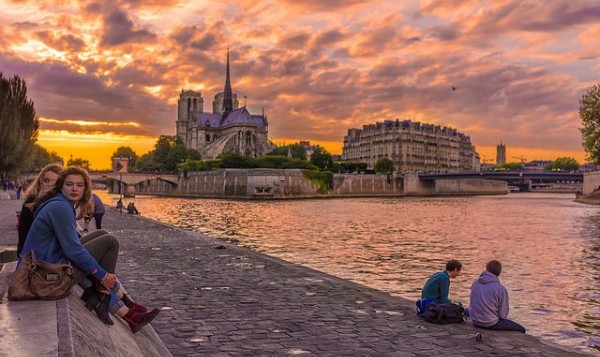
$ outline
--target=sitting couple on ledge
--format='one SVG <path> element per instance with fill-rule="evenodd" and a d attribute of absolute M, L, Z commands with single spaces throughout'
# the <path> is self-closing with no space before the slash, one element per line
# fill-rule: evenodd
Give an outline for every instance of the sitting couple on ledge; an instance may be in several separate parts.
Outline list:
<path fill-rule="evenodd" d="M 470 298 L 470 306 L 465 315 L 471 319 L 474 326 L 486 329 L 497 330 L 507 330 L 525 333 L 526 329 L 520 324 L 508 319 L 509 307 L 508 291 L 502 284 L 499 279 L 502 269 L 502 264 L 496 260 L 492 260 L 487 263 L 486 268 L 472 284 Z M 417 304 L 424 310 L 429 303 L 451 303 L 448 297 L 450 284 L 450 278 L 456 278 L 461 274 L 462 264 L 456 260 L 451 260 L 447 262 L 445 270 L 434 274 L 428 279 L 423 288 L 421 298 Z"/>

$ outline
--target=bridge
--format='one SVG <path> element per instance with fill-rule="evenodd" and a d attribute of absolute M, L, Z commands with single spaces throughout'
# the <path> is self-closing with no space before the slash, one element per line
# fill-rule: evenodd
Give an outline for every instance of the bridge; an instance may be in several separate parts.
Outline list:
<path fill-rule="evenodd" d="M 510 185 L 518 186 L 522 190 L 528 190 L 534 187 L 542 187 L 560 183 L 569 183 L 582 184 L 584 175 L 583 172 L 549 171 L 483 171 L 479 172 L 440 173 L 423 173 L 419 174 L 419 179 L 423 181 L 434 181 L 438 179 L 478 178 L 506 181 Z"/>
<path fill-rule="evenodd" d="M 105 172 L 103 173 L 90 173 L 91 178 L 93 183 L 105 185 L 114 193 L 132 196 L 137 192 L 151 192 L 158 189 L 161 192 L 168 192 L 176 190 L 178 183 L 178 175 L 173 174 L 153 173 L 123 173 Z M 29 173 L 21 175 L 20 179 L 25 182 L 30 182 L 36 177 L 38 173 Z"/>

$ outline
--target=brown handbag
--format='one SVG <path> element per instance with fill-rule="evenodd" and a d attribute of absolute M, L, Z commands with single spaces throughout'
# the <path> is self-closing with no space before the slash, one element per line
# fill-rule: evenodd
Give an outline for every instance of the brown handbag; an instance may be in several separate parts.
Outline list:
<path fill-rule="evenodd" d="M 73 283 L 73 267 L 70 262 L 56 264 L 36 259 L 33 250 L 22 256 L 21 261 L 11 279 L 8 290 L 8 300 L 31 300 L 36 299 L 49 300 L 60 299 L 69 296 Z"/>

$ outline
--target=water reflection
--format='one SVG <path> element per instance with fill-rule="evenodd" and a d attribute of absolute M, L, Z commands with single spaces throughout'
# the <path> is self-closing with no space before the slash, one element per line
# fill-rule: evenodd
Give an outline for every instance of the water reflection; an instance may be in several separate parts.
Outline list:
<path fill-rule="evenodd" d="M 280 258 L 297 263 L 410 299 L 417 299 L 425 279 L 432 273 L 442 269 L 448 259 L 457 258 L 464 263 L 463 274 L 452 282 L 450 298 L 468 304 L 470 285 L 490 259 L 500 259 L 504 266 L 501 279 L 509 290 L 511 301 L 510 316 L 524 325 L 530 333 L 558 343 L 585 348 L 600 355 L 600 308 L 600 213 L 598 208 L 574 203 L 572 195 L 550 194 L 514 194 L 500 197 L 310 200 L 256 202 L 221 200 L 135 197 L 136 205 L 144 216 L 219 238 L 230 240 Z M 105 197 L 114 204 L 119 197 Z"/>

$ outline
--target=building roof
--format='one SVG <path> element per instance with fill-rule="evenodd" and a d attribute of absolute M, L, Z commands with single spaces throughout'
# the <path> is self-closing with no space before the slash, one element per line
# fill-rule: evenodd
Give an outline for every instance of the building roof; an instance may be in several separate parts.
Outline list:
<path fill-rule="evenodd" d="M 246 108 L 242 107 L 231 112 L 221 121 L 221 114 L 199 113 L 196 116 L 197 124 L 198 128 L 202 127 L 221 128 L 239 124 L 244 125 L 253 125 L 260 129 L 265 129 L 266 124 L 266 119 L 261 115 L 251 115 Z"/>

